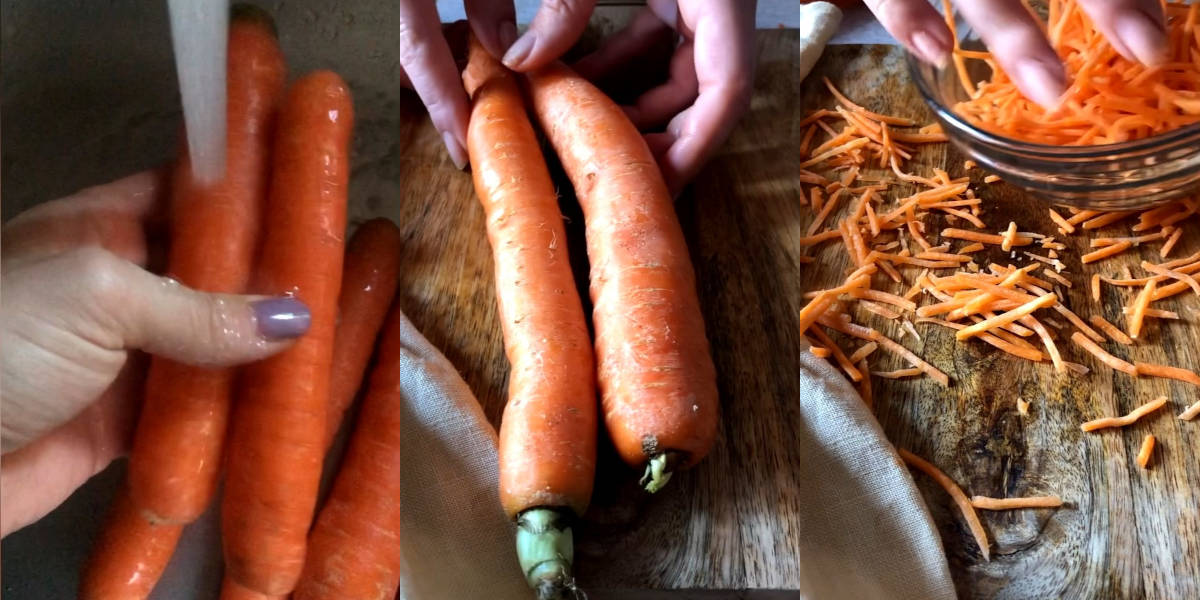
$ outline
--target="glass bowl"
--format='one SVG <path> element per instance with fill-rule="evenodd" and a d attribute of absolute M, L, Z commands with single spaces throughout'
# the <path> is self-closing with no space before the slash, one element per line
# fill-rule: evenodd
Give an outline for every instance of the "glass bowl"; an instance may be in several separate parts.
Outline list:
<path fill-rule="evenodd" d="M 1010 184 L 1015 185 L 1050 203 L 1099 210 L 1131 210 L 1147 208 L 1200 191 L 1200 123 L 1140 140 L 1121 143 L 1090 146 L 1056 146 L 1025 142 L 1001 136 L 972 125 L 952 110 L 957 102 L 968 99 L 952 65 L 942 68 L 924 63 L 911 53 L 906 52 L 912 78 L 951 142 L 963 153 Z M 959 27 L 963 49 L 984 50 L 983 43 L 972 33 L 961 34 L 967 27 Z M 981 61 L 968 61 L 969 74 L 977 81 L 990 75 L 989 67 Z"/>

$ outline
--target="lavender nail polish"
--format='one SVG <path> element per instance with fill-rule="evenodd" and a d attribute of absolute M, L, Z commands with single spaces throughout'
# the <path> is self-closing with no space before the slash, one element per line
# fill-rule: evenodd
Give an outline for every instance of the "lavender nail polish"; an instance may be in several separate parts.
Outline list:
<path fill-rule="evenodd" d="M 250 304 L 256 316 L 258 330 L 261 335 L 268 339 L 287 339 L 299 337 L 308 331 L 311 323 L 311 314 L 307 306 L 295 297 L 285 296 L 260 300 Z"/>

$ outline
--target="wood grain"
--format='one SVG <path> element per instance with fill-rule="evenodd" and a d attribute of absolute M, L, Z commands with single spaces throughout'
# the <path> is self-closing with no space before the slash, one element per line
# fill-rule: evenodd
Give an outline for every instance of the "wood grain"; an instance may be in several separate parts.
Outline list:
<path fill-rule="evenodd" d="M 636 492 L 633 475 L 603 446 L 599 485 L 577 540 L 580 580 L 592 598 L 783 598 L 796 583 L 797 490 L 802 486 L 788 466 L 804 460 L 790 443 L 799 418 L 792 401 L 798 393 L 796 359 L 805 346 L 792 325 L 805 293 L 841 280 L 846 257 L 832 246 L 815 251 L 816 263 L 801 264 L 805 249 L 796 244 L 813 215 L 799 203 L 797 121 L 811 108 L 830 105 L 828 93 L 815 78 L 826 74 L 852 98 L 874 109 L 930 120 L 894 47 L 830 47 L 808 83 L 798 82 L 790 66 L 797 49 L 796 31 L 759 31 L 757 84 L 750 111 L 723 149 L 678 204 L 697 272 L 701 299 L 718 373 L 724 421 L 716 447 L 702 465 L 673 479 L 668 492 L 651 497 Z M 947 496 L 924 476 L 916 476 L 944 541 L 958 592 L 965 598 L 1200 598 L 1200 426 L 1173 418 L 1199 394 L 1184 383 L 1129 378 L 1097 365 L 1058 335 L 1066 356 L 1096 369 L 1089 377 L 1055 375 L 1050 367 L 1011 358 L 979 342 L 956 344 L 950 331 L 919 324 L 920 341 L 902 337 L 894 325 L 864 313 L 858 319 L 878 327 L 951 375 L 951 388 L 941 388 L 928 379 L 875 382 L 876 413 L 891 441 L 939 465 L 971 495 L 1006 496 L 1057 494 L 1068 503 L 1060 509 L 989 512 L 980 515 L 993 541 L 993 561 L 984 563 Z M 406 116 L 398 140 L 401 188 L 395 197 L 376 197 L 353 209 L 352 221 L 385 214 L 400 223 L 406 238 L 401 303 L 414 322 L 458 366 L 494 423 L 503 408 L 506 373 L 484 223 L 468 174 L 453 169 L 414 97 L 400 106 Z M 1117 356 L 1200 369 L 1200 329 L 1196 325 L 1197 298 L 1190 295 L 1162 303 L 1183 316 L 1183 322 L 1151 325 L 1146 342 Z M 983 219 L 998 231 L 1014 219 L 1022 229 L 1054 234 L 1042 203 L 1002 184 L 983 185 L 978 171 L 971 175 L 985 201 Z M 1078 423 L 1100 416 L 1121 414 L 1161 393 L 1172 397 L 1171 409 L 1125 429 L 1083 435 Z M 1076 285 L 1068 294 L 1070 306 L 1085 317 L 1094 313 L 1085 280 L 1093 271 L 1077 261 L 1087 242 L 1069 238 L 1065 259 Z M 562 203 L 577 273 L 585 274 L 580 213 L 560 172 Z M 962 174 L 962 156 L 945 144 L 920 153 L 917 162 Z M 1133 462 L 1139 441 L 1149 432 L 1161 443 L 1152 468 L 1145 472 Z M 1103 317 L 1119 324 L 1128 293 L 1105 286 Z M 1156 256 L 1154 247 L 1099 265 L 1105 274 Z M 886 371 L 903 365 L 877 352 L 872 368 Z M 1177 257 L 1200 249 L 1195 237 L 1174 252 Z M 1032 402 L 1028 417 L 1017 414 L 1016 398 Z M 990 259 L 1008 261 L 997 249 Z"/>

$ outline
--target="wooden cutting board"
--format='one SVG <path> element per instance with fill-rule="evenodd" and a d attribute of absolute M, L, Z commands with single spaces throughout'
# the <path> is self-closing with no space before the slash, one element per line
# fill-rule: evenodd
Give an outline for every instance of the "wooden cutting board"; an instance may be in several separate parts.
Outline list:
<path fill-rule="evenodd" d="M 759 31 L 757 80 L 750 110 L 732 137 L 677 205 L 697 271 L 700 296 L 717 366 L 724 418 L 716 448 L 700 467 L 678 476 L 665 492 L 651 498 L 633 488 L 634 475 L 603 451 L 596 497 L 577 539 L 580 581 L 593 598 L 792 598 L 798 575 L 788 536 L 794 525 L 789 466 L 805 459 L 791 447 L 798 416 L 788 406 L 797 396 L 795 365 L 803 346 L 793 326 L 805 292 L 841 281 L 846 257 L 833 245 L 814 253 L 816 263 L 802 264 L 803 248 L 794 243 L 814 215 L 800 203 L 798 122 L 808 110 L 831 103 L 818 77 L 825 74 L 856 101 L 885 112 L 929 120 L 896 47 L 830 47 L 811 78 L 802 84 L 792 69 L 798 40 L 795 30 Z M 1068 502 L 1060 509 L 981 513 L 994 550 L 992 562 L 984 562 L 947 495 L 924 476 L 915 476 L 942 536 L 957 589 L 964 598 L 1200 598 L 1200 424 L 1173 417 L 1199 394 L 1195 387 L 1158 380 L 1135 381 L 1098 366 L 1059 336 L 1067 356 L 1096 370 L 1086 377 L 1056 375 L 1049 366 L 1014 359 L 979 343 L 957 344 L 948 330 L 919 324 L 920 340 L 904 337 L 894 324 L 860 316 L 950 374 L 949 389 L 927 379 L 875 382 L 875 412 L 892 442 L 936 463 L 971 495 L 1006 496 L 1057 494 Z M 504 402 L 507 369 L 495 307 L 492 267 L 483 218 L 468 174 L 454 170 L 415 98 L 408 98 L 396 150 L 402 158 L 398 196 L 373 196 L 353 209 L 352 222 L 383 214 L 398 221 L 406 237 L 400 302 L 412 319 L 462 372 L 493 422 L 498 424 Z M 1138 359 L 1200 369 L 1199 300 L 1190 294 L 1163 304 L 1182 315 L 1184 321 L 1151 326 L 1146 341 L 1130 353 Z M 1023 229 L 1054 235 L 1044 204 L 1002 184 L 979 186 L 986 221 L 999 231 L 1012 219 Z M 1078 423 L 1104 415 L 1120 415 L 1162 393 L 1172 397 L 1171 409 L 1124 430 L 1083 435 Z M 1071 306 L 1086 317 L 1094 312 L 1078 257 L 1087 242 L 1069 238 L 1065 261 L 1076 285 L 1068 294 Z M 560 172 L 562 200 L 577 274 L 586 274 L 581 215 Z M 961 154 L 944 144 L 921 153 L 917 170 L 940 165 L 956 177 L 963 173 Z M 1132 460 L 1146 432 L 1159 439 L 1152 469 L 1144 472 Z M 1128 295 L 1106 286 L 1103 316 L 1117 323 Z M 1156 256 L 1154 247 L 1102 264 L 1105 274 Z M 902 364 L 877 352 L 872 369 L 898 369 Z M 1176 257 L 1198 250 L 1196 236 L 1176 250 Z M 1028 417 L 1017 414 L 1017 397 L 1032 403 Z M 774 514 L 768 524 L 741 518 L 747 515 Z"/>

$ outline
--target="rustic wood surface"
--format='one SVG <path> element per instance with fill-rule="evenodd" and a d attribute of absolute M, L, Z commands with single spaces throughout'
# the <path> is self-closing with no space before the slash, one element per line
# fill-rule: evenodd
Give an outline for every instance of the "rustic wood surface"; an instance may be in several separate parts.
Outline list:
<path fill-rule="evenodd" d="M 659 597 L 658 593 L 621 590 L 729 590 L 725 593 L 663 592 L 662 597 L 786 597 L 797 576 L 789 539 L 793 511 L 788 465 L 804 460 L 789 445 L 796 416 L 789 406 L 797 390 L 793 366 L 803 346 L 792 326 L 804 292 L 840 282 L 847 259 L 834 244 L 816 251 L 814 264 L 801 264 L 805 249 L 794 243 L 814 215 L 799 202 L 797 121 L 809 110 L 832 101 L 816 77 L 827 74 L 847 95 L 872 108 L 928 120 L 896 48 L 832 46 L 803 86 L 790 68 L 797 42 L 795 30 L 759 32 L 759 68 L 752 107 L 732 138 L 677 205 L 697 270 L 702 304 L 719 374 L 724 419 L 716 448 L 701 466 L 676 478 L 667 492 L 650 499 L 633 489 L 634 476 L 605 449 L 592 508 L 577 538 L 580 579 L 594 597 Z M 1058 494 L 1068 503 L 1060 509 L 981 513 L 994 549 L 991 563 L 983 561 L 948 497 L 923 475 L 916 477 L 940 531 L 960 596 L 987 598 L 1200 598 L 1200 426 L 1173 417 L 1199 393 L 1184 383 L 1130 379 L 1098 365 L 1059 336 L 1066 356 L 1096 369 L 1087 377 L 1063 376 L 978 343 L 957 344 L 948 330 L 920 324 L 921 341 L 902 337 L 895 325 L 864 313 L 859 320 L 876 326 L 950 374 L 948 390 L 927 379 L 875 382 L 876 413 L 892 442 L 940 465 L 970 495 L 1007 496 Z M 351 223 L 382 214 L 397 220 L 406 236 L 401 302 L 415 323 L 462 372 L 492 421 L 498 423 L 505 398 L 506 372 L 484 221 L 467 173 L 454 170 L 415 98 L 405 99 L 398 143 L 401 188 L 397 196 L 373 196 L 352 209 Z M 1200 369 L 1200 330 L 1195 324 L 1198 300 L 1191 295 L 1162 303 L 1183 315 L 1183 322 L 1152 325 L 1144 343 L 1117 356 Z M 1023 230 L 1054 234 L 1042 203 L 1002 184 L 980 185 L 985 221 L 998 230 L 1014 219 Z M 1104 415 L 1122 414 L 1161 393 L 1172 397 L 1171 409 L 1123 430 L 1082 434 L 1078 423 Z M 1096 312 L 1088 296 L 1086 279 L 1093 271 L 1077 261 L 1087 242 L 1072 237 L 1064 259 L 1076 287 L 1068 291 L 1070 306 L 1085 317 Z M 576 273 L 586 274 L 581 217 L 565 179 L 558 173 Z M 919 154 L 917 171 L 941 164 L 955 177 L 962 173 L 962 157 L 945 144 Z M 1159 438 L 1151 470 L 1139 469 L 1133 458 L 1146 432 Z M 1117 323 L 1128 294 L 1106 286 L 1102 316 Z M 1101 264 L 1105 274 L 1156 256 L 1154 248 Z M 889 370 L 903 365 L 877 352 L 872 369 Z M 771 524 L 743 520 L 743 514 L 773 514 Z M 1032 402 L 1028 417 L 1017 414 L 1016 398 Z M 1195 236 L 1175 256 L 1198 250 Z"/>

